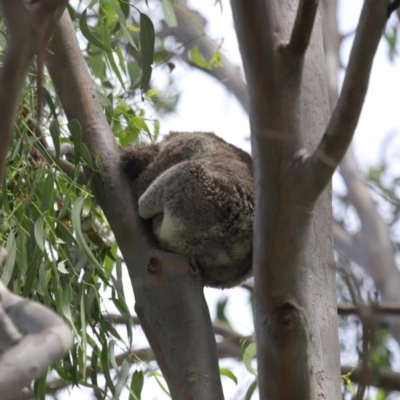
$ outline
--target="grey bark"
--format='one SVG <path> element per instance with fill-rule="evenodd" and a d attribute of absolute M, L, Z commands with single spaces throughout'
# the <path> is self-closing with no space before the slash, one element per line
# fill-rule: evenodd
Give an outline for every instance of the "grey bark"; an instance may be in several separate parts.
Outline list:
<path fill-rule="evenodd" d="M 387 16 L 386 1 L 365 1 L 340 98 L 326 129 L 329 111 L 325 80 L 325 69 L 321 25 L 318 19 L 305 59 L 302 52 L 307 47 L 314 2 L 299 1 L 293 32 L 303 32 L 305 36 L 301 40 L 291 33 L 297 1 L 257 1 L 231 0 L 232 8 L 250 96 L 250 116 L 255 173 L 256 205 L 254 236 L 254 289 L 256 308 L 256 332 L 260 395 L 261 399 L 279 399 L 340 398 L 337 332 L 336 328 L 334 268 L 332 258 L 330 198 L 326 191 L 320 196 L 345 153 L 353 135 L 367 88 L 371 65 Z M 326 130 L 315 150 L 320 133 Z"/>
<path fill-rule="evenodd" d="M 278 80 L 280 66 L 278 56 L 273 54 L 276 47 L 275 35 L 283 42 L 283 37 L 289 37 L 297 2 L 293 1 L 278 2 L 257 2 L 257 9 L 252 14 L 248 3 L 232 1 L 236 27 L 246 72 L 250 101 L 253 154 L 255 155 L 256 187 L 258 207 L 255 220 L 255 260 L 254 264 L 256 311 L 256 329 L 260 391 L 260 399 L 283 399 L 340 398 L 339 371 L 339 353 L 336 316 L 335 271 L 332 254 L 330 188 L 325 190 L 314 207 L 312 202 L 300 199 L 307 195 L 306 178 L 296 169 L 295 164 L 301 164 L 301 146 L 312 152 L 328 122 L 328 103 L 326 89 L 322 40 L 321 23 L 318 17 L 302 71 L 300 66 L 286 79 Z M 286 306 L 287 327 L 280 325 L 276 318 Z M 291 312 L 298 317 L 292 326 Z M 282 20 L 283 32 L 278 24 Z"/>

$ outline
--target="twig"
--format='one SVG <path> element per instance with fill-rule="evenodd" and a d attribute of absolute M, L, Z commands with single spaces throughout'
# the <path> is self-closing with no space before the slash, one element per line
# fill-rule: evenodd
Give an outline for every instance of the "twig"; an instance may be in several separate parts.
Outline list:
<path fill-rule="evenodd" d="M 400 303 L 387 303 L 375 304 L 375 303 L 364 305 L 361 307 L 356 305 L 343 303 L 338 303 L 338 314 L 343 316 L 355 314 L 359 314 L 363 309 L 370 308 L 371 311 L 375 313 L 390 315 L 400 316 Z"/>
<path fill-rule="evenodd" d="M 373 380 L 371 376 L 368 383 L 373 386 L 381 388 L 387 390 L 395 390 L 400 391 L 400 373 L 394 371 L 389 368 L 379 368 L 374 369 Z M 363 378 L 363 369 L 359 367 L 341 366 L 341 374 L 344 375 L 350 374 L 349 375 L 350 380 L 355 383 L 360 383 Z"/>
<path fill-rule="evenodd" d="M 34 128 L 35 134 L 39 139 L 43 149 L 39 148 L 38 149 L 46 160 L 51 164 L 55 164 L 65 173 L 71 178 L 74 179 L 75 177 L 75 165 L 66 160 L 62 159 L 61 157 L 68 154 L 72 154 L 73 156 L 74 151 L 73 147 L 67 143 L 63 143 L 60 147 L 60 157 L 57 159 L 55 151 L 49 148 L 47 140 L 40 127 L 38 123 L 36 123 Z M 83 169 L 80 169 L 78 175 L 77 182 L 83 185 L 88 184 L 88 180 Z"/>
<path fill-rule="evenodd" d="M 364 4 L 351 53 L 345 78 L 339 99 L 322 140 L 309 161 L 314 175 L 314 186 L 317 191 L 316 196 L 323 189 L 346 152 L 358 122 L 364 100 L 367 90 L 370 73 L 374 56 L 387 19 L 386 12 L 386 7 L 383 1 L 366 0 Z"/>

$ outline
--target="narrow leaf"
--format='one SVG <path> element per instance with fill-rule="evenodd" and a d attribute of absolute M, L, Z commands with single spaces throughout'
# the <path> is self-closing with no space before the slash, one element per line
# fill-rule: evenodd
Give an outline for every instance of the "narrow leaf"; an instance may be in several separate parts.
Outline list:
<path fill-rule="evenodd" d="M 246 393 L 245 398 L 244 400 L 250 400 L 254 392 L 257 387 L 257 380 L 254 380 L 250 385 Z"/>
<path fill-rule="evenodd" d="M 116 385 L 115 392 L 113 398 L 113 400 L 118 400 L 127 380 L 129 373 L 131 365 L 126 358 L 123 362 L 121 367 L 118 372 L 118 380 Z"/>
<path fill-rule="evenodd" d="M 60 134 L 58 122 L 55 118 L 51 121 L 49 130 L 53 141 L 55 152 L 55 162 L 58 163 L 60 156 Z"/>
<path fill-rule="evenodd" d="M 44 213 L 50 210 L 51 207 L 53 207 L 54 186 L 54 177 L 52 173 L 50 172 L 47 176 L 43 185 L 41 196 L 41 212 Z"/>
<path fill-rule="evenodd" d="M 154 49 L 155 33 L 153 24 L 149 17 L 141 12 L 140 17 L 140 41 L 142 61 L 142 70 L 143 74 L 141 84 L 141 88 L 143 92 L 146 92 L 149 87 L 152 71 L 152 67 L 154 55 Z"/>
<path fill-rule="evenodd" d="M 105 51 L 109 51 L 108 50 L 101 41 L 96 38 L 92 33 L 89 28 L 87 24 L 87 9 L 85 9 L 81 15 L 80 20 L 80 29 L 84 37 L 93 45 Z"/>
<path fill-rule="evenodd" d="M 13 231 L 10 231 L 9 235 L 8 235 L 6 247 L 7 254 L 7 258 L 4 266 L 2 275 L 1 276 L 2 281 L 4 285 L 8 285 L 9 282 L 13 273 L 16 255 L 16 242 L 15 237 Z"/>
<path fill-rule="evenodd" d="M 36 242 L 41 251 L 44 251 L 45 240 L 44 237 L 44 220 L 45 216 L 43 213 L 36 221 L 34 227 L 34 233 Z"/>
<path fill-rule="evenodd" d="M 162 0 L 162 7 L 166 24 L 170 27 L 176 27 L 177 25 L 177 21 L 173 5 L 171 1 L 172 0 Z"/>
<path fill-rule="evenodd" d="M 131 383 L 130 387 L 131 393 L 129 397 L 129 400 L 140 400 L 141 398 L 141 392 L 143 387 L 144 381 L 143 371 L 138 371 L 136 370 L 132 375 Z"/>
<path fill-rule="evenodd" d="M 238 380 L 234 373 L 229 369 L 225 368 L 220 368 L 220 375 L 225 376 L 229 378 L 233 381 L 234 381 L 236 385 L 238 384 Z"/>
<path fill-rule="evenodd" d="M 103 278 L 106 278 L 104 274 L 102 265 L 98 261 L 91 251 L 86 242 L 83 234 L 81 228 L 81 213 L 84 201 L 84 198 L 80 197 L 73 203 L 72 212 L 71 216 L 72 224 L 76 237 L 79 246 L 84 253 L 88 259 L 96 269 L 98 274 Z"/>
<path fill-rule="evenodd" d="M 75 163 L 78 164 L 80 159 L 80 151 L 82 140 L 82 134 L 81 127 L 78 121 L 76 120 L 72 120 L 68 122 L 68 127 L 72 136 L 74 144 L 74 153 Z"/>

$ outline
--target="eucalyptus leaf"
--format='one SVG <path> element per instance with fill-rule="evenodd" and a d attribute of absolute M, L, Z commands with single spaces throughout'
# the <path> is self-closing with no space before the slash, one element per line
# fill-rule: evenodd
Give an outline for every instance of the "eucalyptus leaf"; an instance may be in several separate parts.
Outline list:
<path fill-rule="evenodd" d="M 149 17 L 141 12 L 140 17 L 140 40 L 142 63 L 142 74 L 141 88 L 143 92 L 147 91 L 149 87 L 152 71 L 152 67 L 154 56 L 154 51 L 155 33 L 153 24 Z"/>
<path fill-rule="evenodd" d="M 85 9 L 82 13 L 80 19 L 80 29 L 83 35 L 88 41 L 88 42 L 97 47 L 105 51 L 109 51 L 108 50 L 101 41 L 94 36 L 90 30 L 88 25 L 87 24 L 87 9 Z"/>

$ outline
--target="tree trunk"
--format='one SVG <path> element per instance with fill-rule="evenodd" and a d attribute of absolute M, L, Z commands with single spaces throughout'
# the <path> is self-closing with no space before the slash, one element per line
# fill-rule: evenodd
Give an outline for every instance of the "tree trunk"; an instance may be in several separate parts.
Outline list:
<path fill-rule="evenodd" d="M 260 398 L 272 400 L 340 398 L 339 371 L 339 350 L 336 319 L 335 270 L 332 254 L 331 207 L 330 189 L 326 190 L 332 175 L 346 152 L 357 124 L 366 92 L 373 58 L 387 19 L 387 1 L 365 0 L 340 98 L 328 123 L 329 109 L 325 75 L 325 66 L 320 18 L 317 14 L 318 0 L 281 1 L 271 0 L 231 0 L 234 19 L 249 93 L 251 136 L 254 164 L 256 203 L 254 230 L 254 285 L 256 320 L 257 359 L 258 363 Z"/>

